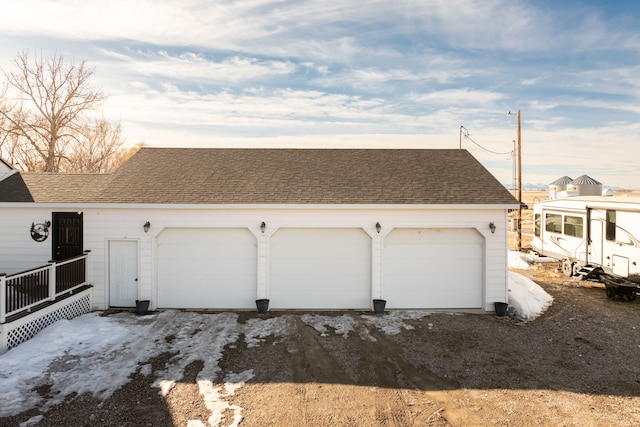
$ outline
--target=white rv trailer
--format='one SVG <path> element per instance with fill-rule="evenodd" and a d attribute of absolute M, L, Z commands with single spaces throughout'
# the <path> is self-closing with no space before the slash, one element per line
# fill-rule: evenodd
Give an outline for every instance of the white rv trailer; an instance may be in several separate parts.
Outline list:
<path fill-rule="evenodd" d="M 550 200 L 534 204 L 534 237 L 532 243 L 533 249 L 542 255 L 552 257 L 563 261 L 563 273 L 568 276 L 578 275 L 584 266 L 600 267 L 607 273 L 640 284 L 640 197 L 618 197 L 584 196 Z"/>

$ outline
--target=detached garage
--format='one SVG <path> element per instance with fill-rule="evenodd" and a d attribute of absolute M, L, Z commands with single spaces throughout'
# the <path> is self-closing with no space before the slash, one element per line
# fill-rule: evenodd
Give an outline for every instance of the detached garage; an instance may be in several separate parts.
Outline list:
<path fill-rule="evenodd" d="M 59 241 L 59 233 L 44 242 L 23 241 L 30 224 L 51 222 L 52 229 L 61 229 L 57 219 L 72 212 L 78 219 L 80 251 L 90 251 L 94 308 L 134 307 L 136 300 L 150 300 L 150 309 L 256 309 L 256 300 L 268 299 L 270 310 L 371 309 L 373 299 L 386 299 L 387 309 L 480 309 L 493 312 L 493 302 L 507 302 L 507 211 L 518 208 L 518 201 L 465 149 L 233 149 L 149 148 L 143 148 L 111 175 L 86 176 L 14 173 L 0 176 L 0 271 L 14 271 L 46 264 Z M 122 265 L 129 266 L 126 275 L 116 274 Z"/>

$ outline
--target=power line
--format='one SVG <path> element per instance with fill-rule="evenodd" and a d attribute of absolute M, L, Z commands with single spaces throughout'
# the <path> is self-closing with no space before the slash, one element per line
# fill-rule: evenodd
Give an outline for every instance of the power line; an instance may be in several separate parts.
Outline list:
<path fill-rule="evenodd" d="M 464 128 L 467 132 L 462 134 L 464 137 L 472 142 L 481 149 L 492 154 L 499 155 L 509 155 L 513 153 L 513 151 L 505 152 L 497 152 L 486 148 L 481 145 L 471 138 L 469 132 Z"/>

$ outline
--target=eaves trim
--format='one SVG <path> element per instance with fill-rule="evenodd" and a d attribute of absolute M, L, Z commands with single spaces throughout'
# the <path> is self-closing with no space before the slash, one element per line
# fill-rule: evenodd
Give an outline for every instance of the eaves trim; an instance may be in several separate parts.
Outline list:
<path fill-rule="evenodd" d="M 157 209 L 180 210 L 219 210 L 242 209 L 246 210 L 255 209 L 286 209 L 291 210 L 295 209 L 320 210 L 352 210 L 357 209 L 361 210 L 370 209 L 407 210 L 417 209 L 430 210 L 475 210 L 518 209 L 519 204 L 136 204 L 114 203 L 56 203 L 48 202 L 44 203 L 34 202 L 0 202 L 0 208 L 53 208 L 74 210 L 97 209 Z"/>

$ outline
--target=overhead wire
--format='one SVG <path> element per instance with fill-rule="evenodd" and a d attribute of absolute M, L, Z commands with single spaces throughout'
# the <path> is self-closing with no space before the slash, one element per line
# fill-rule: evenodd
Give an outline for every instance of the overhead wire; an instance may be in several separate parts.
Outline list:
<path fill-rule="evenodd" d="M 463 126 L 460 127 L 461 136 L 463 136 L 474 144 L 481 149 L 489 153 L 497 155 L 509 155 L 513 160 L 513 169 L 512 171 L 513 181 L 512 185 L 514 190 L 516 187 L 516 166 L 515 157 L 516 153 L 515 144 L 514 140 L 514 149 L 508 152 L 497 152 L 489 149 L 481 145 L 471 138 L 468 130 Z M 464 129 L 464 132 L 461 131 Z"/>
<path fill-rule="evenodd" d="M 481 145 L 471 138 L 469 133 L 467 132 L 463 134 L 464 137 L 472 142 L 481 149 L 492 154 L 501 155 L 509 155 L 513 153 L 513 151 L 505 152 L 497 152 L 486 148 Z"/>

